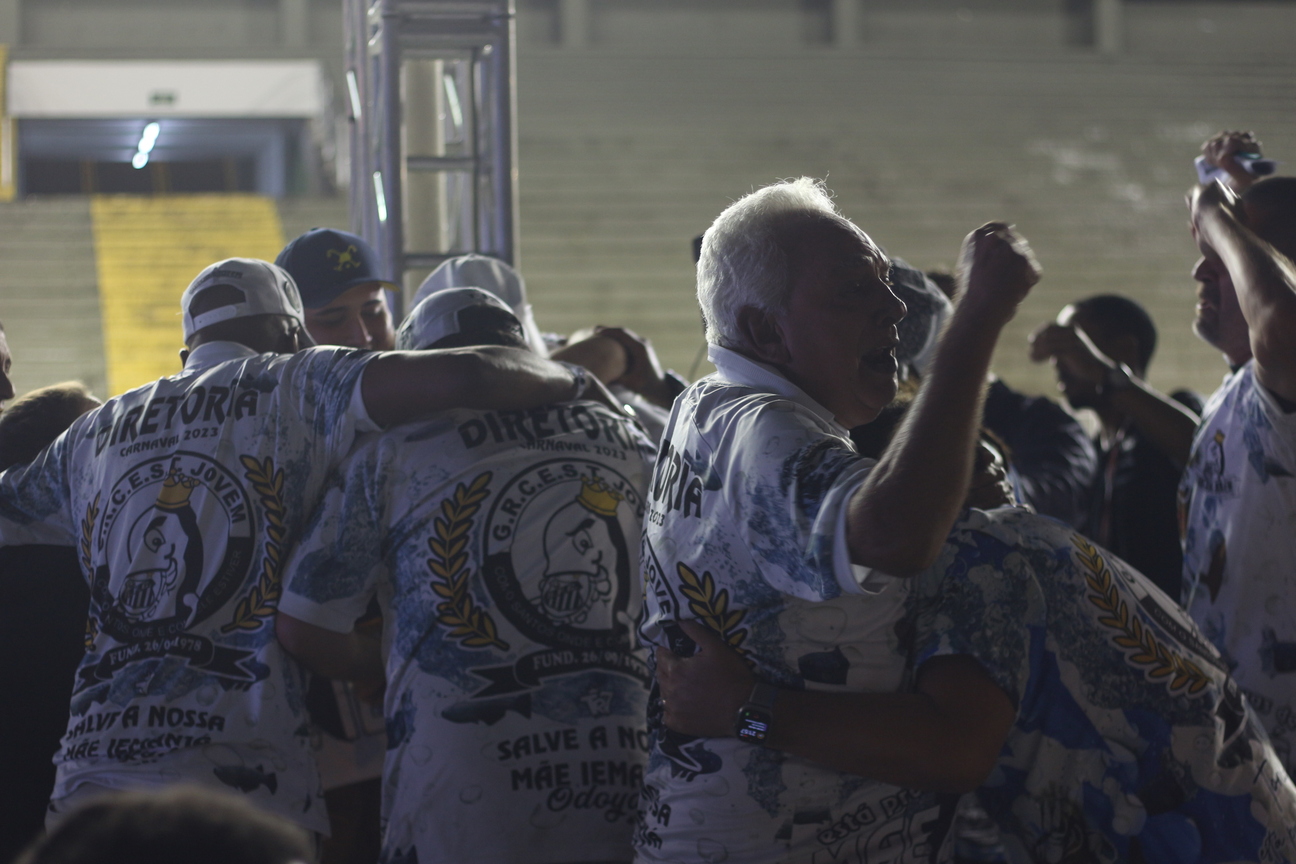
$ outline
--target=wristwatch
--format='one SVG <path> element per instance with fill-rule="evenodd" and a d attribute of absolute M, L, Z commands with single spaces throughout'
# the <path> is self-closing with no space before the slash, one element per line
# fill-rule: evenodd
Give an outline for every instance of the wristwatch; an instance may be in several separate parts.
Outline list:
<path fill-rule="evenodd" d="M 746 703 L 739 708 L 735 717 L 735 735 L 746 743 L 763 746 L 768 737 L 773 721 L 773 706 L 778 691 L 775 686 L 757 681 Z"/>

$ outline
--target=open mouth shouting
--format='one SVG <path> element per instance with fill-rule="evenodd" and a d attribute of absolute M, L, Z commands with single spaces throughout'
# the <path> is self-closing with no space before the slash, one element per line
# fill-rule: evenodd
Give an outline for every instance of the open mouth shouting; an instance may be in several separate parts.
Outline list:
<path fill-rule="evenodd" d="M 861 359 L 861 367 L 881 375 L 894 376 L 898 370 L 898 363 L 895 353 L 897 343 L 892 343 L 886 346 L 880 347 L 863 355 Z"/>

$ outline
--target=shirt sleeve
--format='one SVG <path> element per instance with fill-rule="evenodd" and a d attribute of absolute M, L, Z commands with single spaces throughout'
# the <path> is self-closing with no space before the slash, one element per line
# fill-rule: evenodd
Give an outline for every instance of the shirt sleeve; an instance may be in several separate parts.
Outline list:
<path fill-rule="evenodd" d="M 848 503 L 871 469 L 874 461 L 861 457 L 847 439 L 826 432 L 808 410 L 777 397 L 742 414 L 727 433 L 733 443 L 727 467 L 729 499 L 736 521 L 768 584 L 780 592 L 811 601 L 830 599 L 845 593 L 873 593 L 861 585 L 870 574 L 857 574 L 848 557 L 845 515 Z"/>
<path fill-rule="evenodd" d="M 0 545 L 40 544 L 61 545 L 76 545 L 76 529 L 71 515 L 72 506 L 70 462 L 79 431 L 85 427 L 82 418 L 26 466 L 14 466 L 0 474 Z"/>
<path fill-rule="evenodd" d="M 351 632 L 357 619 L 365 612 L 380 577 L 386 508 L 382 483 L 389 469 L 381 457 L 380 439 L 374 445 L 362 448 L 350 457 L 337 481 L 330 486 L 287 564 L 279 607 L 286 614 L 320 627 L 342 633 Z"/>
<path fill-rule="evenodd" d="M 1034 566 L 1037 561 L 1064 561 L 1070 559 L 1029 554 L 1015 538 L 1013 520 L 1039 520 L 1034 514 L 1008 507 L 988 513 L 972 509 L 956 524 L 935 565 L 914 578 L 909 599 L 913 642 L 911 669 L 915 675 L 923 663 L 935 657 L 962 654 L 976 658 L 994 682 L 1018 705 L 1025 695 L 1030 681 L 1033 646 L 1045 644 L 1046 608 Z M 993 520 L 1010 520 L 1009 526 L 998 526 Z"/>
<path fill-rule="evenodd" d="M 843 505 L 838 508 L 837 525 L 835 531 L 833 561 L 834 571 L 843 593 L 854 594 L 875 594 L 881 592 L 895 578 L 869 567 L 853 563 L 850 557 L 848 538 L 848 523 L 849 503 L 863 483 L 863 477 L 846 492 Z"/>
<path fill-rule="evenodd" d="M 328 452 L 345 453 L 349 451 L 359 433 L 379 430 L 365 408 L 361 392 L 361 383 L 365 366 L 376 356 L 375 352 L 331 347 L 320 347 L 301 351 L 287 359 L 290 369 L 284 379 L 290 383 L 291 391 L 285 395 L 291 406 L 316 436 L 327 442 Z"/>

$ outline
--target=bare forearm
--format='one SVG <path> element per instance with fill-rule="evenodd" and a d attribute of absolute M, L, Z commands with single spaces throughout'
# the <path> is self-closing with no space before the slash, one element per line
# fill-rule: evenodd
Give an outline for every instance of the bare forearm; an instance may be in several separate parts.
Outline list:
<path fill-rule="evenodd" d="M 910 575 L 931 565 L 964 502 L 971 473 L 973 448 L 979 428 L 987 370 L 1000 329 L 958 309 L 944 335 L 933 368 L 900 430 L 849 506 L 848 539 L 853 562 L 899 576 Z"/>
<path fill-rule="evenodd" d="M 601 381 L 606 384 L 611 384 L 623 376 L 627 369 L 627 355 L 625 349 L 614 339 L 596 335 L 568 345 L 552 354 L 552 359 L 564 361 L 585 367 Z"/>
<path fill-rule="evenodd" d="M 530 351 L 506 348 L 478 348 L 417 352 L 385 352 L 366 365 L 361 386 L 366 408 L 372 420 L 382 427 L 413 421 L 437 412 L 454 408 L 497 409 L 524 409 L 572 398 L 576 389 L 572 375 L 564 367 L 541 358 Z"/>
<path fill-rule="evenodd" d="M 318 627 L 282 613 L 276 619 L 276 634 L 283 647 L 312 671 L 325 677 L 342 680 L 364 681 L 381 680 L 384 674 L 379 633 L 365 629 L 357 629 L 345 634 Z"/>
<path fill-rule="evenodd" d="M 1180 469 L 1186 465 L 1195 431 L 1200 421 L 1199 417 L 1187 407 L 1154 389 L 1142 381 L 1134 379 L 1131 386 L 1112 392 L 1111 405 L 1123 412 L 1131 419 L 1141 435 L 1157 447 Z"/>
<path fill-rule="evenodd" d="M 1296 342 L 1290 335 L 1296 331 L 1296 268 L 1290 260 L 1228 213 L 1216 212 L 1200 222 L 1207 243 L 1215 250 L 1232 278 L 1238 301 L 1249 330 L 1251 349 L 1266 385 L 1289 398 L 1296 397 Z"/>
<path fill-rule="evenodd" d="M 990 677 L 983 666 L 969 654 L 932 657 L 920 667 L 914 693 L 849 693 L 780 689 L 775 697 L 773 724 L 766 744 L 833 769 L 899 785 L 941 791 L 965 791 L 979 784 L 992 768 L 1017 715 L 1011 699 Z M 662 698 L 663 719 L 667 727 L 683 734 L 707 737 L 733 736 L 735 714 L 751 692 L 755 679 L 743 658 L 711 631 L 692 620 L 678 623 L 699 648 L 691 657 L 681 657 L 664 648 L 656 649 L 656 672 Z"/>
<path fill-rule="evenodd" d="M 834 770 L 904 787 L 940 792 L 966 793 L 981 783 L 992 768 L 995 754 L 992 748 L 978 747 L 965 715 L 952 716 L 944 712 L 925 694 L 842 694 L 813 691 L 780 690 L 775 704 L 774 721 L 768 745 Z"/>

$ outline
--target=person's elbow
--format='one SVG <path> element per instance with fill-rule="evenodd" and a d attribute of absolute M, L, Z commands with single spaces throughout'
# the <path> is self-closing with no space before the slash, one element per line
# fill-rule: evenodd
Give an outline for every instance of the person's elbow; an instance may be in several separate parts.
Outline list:
<path fill-rule="evenodd" d="M 858 537 L 854 533 L 847 539 L 852 563 L 896 577 L 906 578 L 916 575 L 935 563 L 943 545 L 944 535 L 937 537 L 926 536 L 918 532 L 891 532 L 869 531 Z"/>

